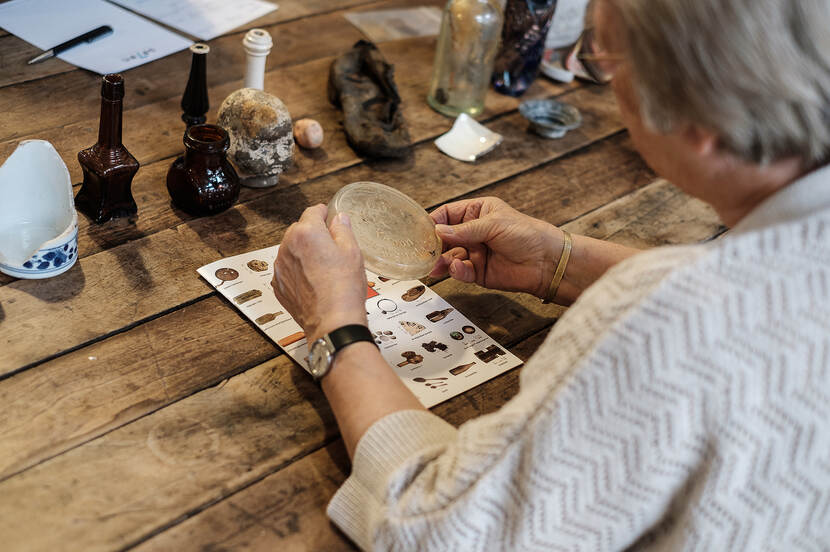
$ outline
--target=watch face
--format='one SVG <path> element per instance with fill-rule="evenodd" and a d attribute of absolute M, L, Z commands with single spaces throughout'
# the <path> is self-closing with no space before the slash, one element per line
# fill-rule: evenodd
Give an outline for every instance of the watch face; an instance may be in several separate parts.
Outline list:
<path fill-rule="evenodd" d="M 315 341 L 311 346 L 309 356 L 309 368 L 312 375 L 316 378 L 320 378 L 326 374 L 330 365 L 332 354 L 326 341 L 322 338 Z"/>

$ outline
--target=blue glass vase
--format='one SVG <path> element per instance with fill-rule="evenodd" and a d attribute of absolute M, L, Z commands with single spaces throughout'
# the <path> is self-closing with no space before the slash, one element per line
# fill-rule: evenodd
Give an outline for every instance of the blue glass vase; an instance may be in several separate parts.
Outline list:
<path fill-rule="evenodd" d="M 558 0 L 507 0 L 504 25 L 502 32 L 502 46 L 495 60 L 492 82 L 496 92 L 516 97 L 523 94 L 534 80 L 538 74 L 543 52 L 545 38 L 550 26 Z"/>

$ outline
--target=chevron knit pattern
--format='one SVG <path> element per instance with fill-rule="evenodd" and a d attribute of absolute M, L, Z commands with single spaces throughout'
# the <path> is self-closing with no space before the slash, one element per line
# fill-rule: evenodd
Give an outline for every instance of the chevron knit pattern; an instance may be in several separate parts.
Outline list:
<path fill-rule="evenodd" d="M 779 192 L 775 204 L 719 241 L 703 245 L 661 248 L 638 255 L 613 268 L 566 313 L 522 372 L 520 393 L 498 412 L 472 420 L 457 430 L 428 412 L 406 411 L 392 414 L 373 425 L 358 445 L 352 474 L 328 506 L 331 518 L 363 549 L 421 551 L 537 550 L 541 551 L 684 550 L 830 550 L 830 209 L 795 214 Z M 830 199 L 830 175 L 825 172 L 821 198 Z"/>

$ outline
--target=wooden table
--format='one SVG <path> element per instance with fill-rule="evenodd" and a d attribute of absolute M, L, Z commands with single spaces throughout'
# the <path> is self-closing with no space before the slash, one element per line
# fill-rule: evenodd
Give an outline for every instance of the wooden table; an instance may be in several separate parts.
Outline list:
<path fill-rule="evenodd" d="M 414 154 L 403 162 L 359 159 L 345 143 L 340 113 L 326 102 L 325 84 L 332 57 L 347 50 L 362 35 L 342 17 L 345 12 L 407 5 L 442 5 L 444 1 L 281 0 L 279 10 L 249 25 L 267 28 L 277 43 L 268 59 L 266 89 L 284 100 L 294 118 L 314 117 L 328 132 L 322 150 L 296 152 L 296 166 L 271 190 L 244 189 L 235 208 L 213 217 L 193 218 L 171 207 L 165 184 L 166 169 L 183 148 L 179 103 L 188 74 L 189 53 L 183 52 L 127 72 L 123 142 L 142 164 L 132 188 L 140 209 L 136 218 L 97 225 L 80 216 L 80 260 L 68 273 L 43 282 L 0 278 L 0 547 L 4 550 L 335 550 L 353 547 L 325 518 L 325 505 L 349 472 L 346 454 L 324 397 L 308 376 L 194 272 L 197 267 L 220 258 L 276 244 L 305 207 L 328 199 L 345 183 L 367 179 L 395 186 L 429 208 L 462 197 L 495 194 L 527 213 L 577 232 L 640 247 L 705 240 L 723 231 L 710 209 L 654 176 L 631 147 L 609 88 L 537 81 L 525 97 L 558 96 L 582 110 L 584 125 L 561 140 L 546 140 L 527 133 L 516 99 L 490 93 L 481 121 L 505 137 L 503 145 L 472 165 L 443 156 L 432 143 L 452 122 L 428 108 L 424 100 L 431 71 L 435 38 L 382 43 L 381 51 L 393 63 L 414 145 Z M 0 44 L 0 159 L 5 159 L 20 139 L 43 138 L 57 146 L 76 183 L 81 179 L 76 153 L 95 142 L 98 124 L 100 77 L 55 60 L 29 68 L 22 63 L 37 50 L 4 32 Z M 562 310 L 524 295 L 494 292 L 444 279 L 427 283 L 501 343 L 524 359 L 534 352 Z M 242 29 L 211 41 L 208 69 L 213 122 L 220 100 L 242 85 Z M 498 408 L 517 391 L 516 369 L 433 409 L 454 425 Z"/>

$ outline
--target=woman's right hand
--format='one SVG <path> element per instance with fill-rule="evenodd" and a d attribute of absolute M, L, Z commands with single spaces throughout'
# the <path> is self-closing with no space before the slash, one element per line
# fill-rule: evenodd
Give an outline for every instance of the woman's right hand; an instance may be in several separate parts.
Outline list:
<path fill-rule="evenodd" d="M 441 276 L 448 273 L 454 278 L 466 282 L 474 282 L 484 287 L 503 290 L 528 292 L 542 298 L 546 297 L 564 242 L 563 232 L 550 224 L 521 213 L 500 199 L 492 197 L 458 201 L 443 205 L 430 214 L 437 225 L 435 230 L 443 243 L 443 252 L 430 276 Z"/>

